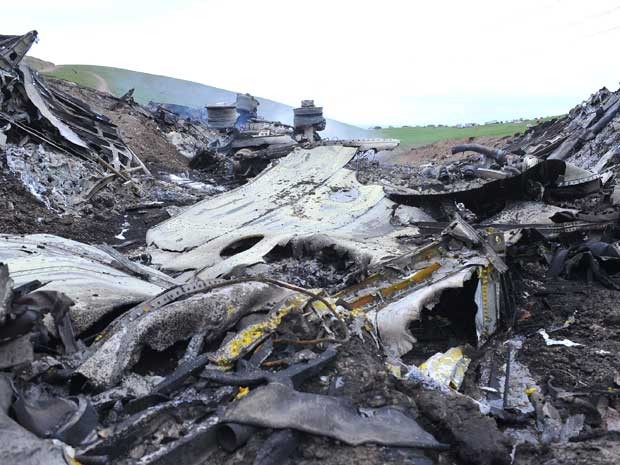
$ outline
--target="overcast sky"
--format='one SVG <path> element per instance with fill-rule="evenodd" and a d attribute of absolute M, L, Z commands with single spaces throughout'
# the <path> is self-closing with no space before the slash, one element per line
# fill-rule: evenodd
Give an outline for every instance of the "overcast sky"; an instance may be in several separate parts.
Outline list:
<path fill-rule="evenodd" d="M 362 126 L 468 122 L 559 114 L 566 111 L 604 85 L 615 91 L 620 80 L 620 0 L 526 0 L 512 1 L 482 0 L 384 1 L 300 0 L 174 0 L 101 1 L 75 0 L 23 0 L 2 4 L 2 34 L 21 34 L 36 28 L 41 37 L 30 54 L 60 64 L 91 64 L 112 66 L 181 78 L 236 91 L 243 91 L 296 106 L 302 98 L 311 98 L 325 107 L 326 116 Z"/>

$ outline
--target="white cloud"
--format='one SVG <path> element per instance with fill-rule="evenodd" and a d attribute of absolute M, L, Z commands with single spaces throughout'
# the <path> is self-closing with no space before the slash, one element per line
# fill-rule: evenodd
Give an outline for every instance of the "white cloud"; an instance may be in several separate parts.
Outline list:
<path fill-rule="evenodd" d="M 246 91 L 294 105 L 304 98 L 315 98 L 331 117 L 359 124 L 407 124 L 498 119 L 498 112 L 506 117 L 531 116 L 564 111 L 603 85 L 616 89 L 620 76 L 620 62 L 616 59 L 620 27 L 620 1 L 524 0 L 512 3 L 482 0 L 421 2 L 408 0 L 362 1 L 315 0 L 308 2 L 274 0 L 200 1 L 124 1 L 88 2 L 75 0 L 31 1 L 3 6 L 3 33 L 22 33 L 35 27 L 40 33 L 40 41 L 31 54 L 59 63 L 83 63 L 115 66 L 187 79 L 233 90 Z"/>

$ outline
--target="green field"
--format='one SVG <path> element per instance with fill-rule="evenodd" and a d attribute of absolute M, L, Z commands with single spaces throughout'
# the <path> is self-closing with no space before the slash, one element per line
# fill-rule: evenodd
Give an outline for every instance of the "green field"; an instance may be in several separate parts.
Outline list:
<path fill-rule="evenodd" d="M 52 71 L 44 73 L 46 74 L 58 78 L 74 82 L 85 87 L 96 88 L 98 83 L 97 78 L 92 73 L 87 70 L 81 69 L 79 67 L 67 66 L 58 66 Z"/>
<path fill-rule="evenodd" d="M 534 125 L 538 122 L 535 120 L 522 121 L 524 122 L 512 123 L 488 124 L 465 128 L 447 127 L 422 127 L 388 128 L 379 131 L 383 137 L 401 139 L 401 146 L 420 146 L 448 139 L 464 138 L 486 136 L 498 137 L 509 136 L 525 131 L 529 125 Z"/>

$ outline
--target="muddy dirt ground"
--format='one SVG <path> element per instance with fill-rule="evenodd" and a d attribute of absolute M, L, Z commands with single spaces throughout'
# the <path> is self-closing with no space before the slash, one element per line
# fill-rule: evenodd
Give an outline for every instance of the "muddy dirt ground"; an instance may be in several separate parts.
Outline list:
<path fill-rule="evenodd" d="M 460 138 L 447 140 L 412 148 L 400 147 L 392 152 L 386 152 L 377 155 L 377 160 L 386 164 L 412 165 L 417 166 L 432 163 L 440 163 L 457 160 L 465 158 L 466 154 L 462 153 L 453 155 L 450 150 L 452 146 L 461 144 L 474 143 L 490 147 L 500 147 L 507 144 L 512 136 L 496 137 L 492 137 L 484 136 L 475 138 Z"/>
<path fill-rule="evenodd" d="M 154 174 L 160 171 L 167 173 L 182 173 L 188 171 L 189 160 L 180 154 L 175 146 L 168 141 L 158 128 L 154 120 L 145 116 L 137 109 L 116 99 L 109 94 L 92 89 L 83 87 L 67 81 L 49 78 L 47 82 L 53 86 L 88 104 L 93 110 L 106 116 L 117 126 L 122 139 Z"/>
<path fill-rule="evenodd" d="M 69 215 L 59 216 L 47 209 L 45 205 L 29 192 L 17 177 L 7 169 L 4 154 L 0 152 L 0 166 L 4 167 L 0 172 L 0 233 L 15 234 L 53 234 L 91 244 L 106 244 L 117 246 L 125 252 L 144 244 L 145 233 L 150 227 L 170 217 L 165 208 L 170 205 L 164 204 L 157 208 L 133 208 L 131 204 L 141 205 L 141 198 L 123 195 L 123 201 L 116 201 L 113 195 L 95 197 L 89 206 L 79 216 Z M 131 226 L 121 238 L 117 237 L 127 222 Z"/>

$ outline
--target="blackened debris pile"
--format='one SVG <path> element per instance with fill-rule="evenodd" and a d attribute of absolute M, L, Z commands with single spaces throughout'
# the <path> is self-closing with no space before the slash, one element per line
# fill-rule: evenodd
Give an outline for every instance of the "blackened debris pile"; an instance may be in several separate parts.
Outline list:
<path fill-rule="evenodd" d="M 617 118 L 620 107 L 620 94 L 603 88 L 581 104 L 574 108 L 565 116 L 550 120 L 530 129 L 507 146 L 506 150 L 515 153 L 532 155 L 541 158 L 563 160 L 584 169 L 590 170 L 595 173 L 601 173 L 608 165 L 615 166 L 615 158 L 620 152 L 620 125 Z"/>
<path fill-rule="evenodd" d="M 0 74 L 2 78 L 2 99 L 0 105 L 0 118 L 5 124 L 2 133 L 5 143 L 25 143 L 24 138 L 28 137 L 40 143 L 45 143 L 66 154 L 75 156 L 100 164 L 103 169 L 114 173 L 125 180 L 129 180 L 129 173 L 138 170 L 149 172 L 139 159 L 121 140 L 114 125 L 101 115 L 94 113 L 83 103 L 58 90 L 47 86 L 41 75 L 20 61 L 37 37 L 36 30 L 20 37 L 3 36 L 3 55 L 8 54 L 9 59 L 4 59 Z"/>
<path fill-rule="evenodd" d="M 452 148 L 458 159 L 419 166 L 389 166 L 370 161 L 366 153 L 395 146 L 393 140 L 325 141 L 315 136 L 323 123 L 321 108 L 305 101 L 295 128 L 261 120 L 255 98 L 241 93 L 234 105 L 211 107 L 201 116 L 164 104 L 147 111 L 134 102 L 131 91 L 113 104 L 118 112 L 130 108 L 152 121 L 188 157 L 208 165 L 222 159 L 238 162 L 237 170 L 246 177 L 258 170 L 261 174 L 235 189 L 169 210 L 170 218 L 151 227 L 138 247 L 129 256 L 108 245 L 91 245 L 48 234 L 0 235 L 0 424 L 5 433 L 0 451 L 2 463 L 111 463 L 158 464 L 205 463 L 480 463 L 484 464 L 583 463 L 615 463 L 620 422 L 619 323 L 620 256 L 619 199 L 616 184 L 620 116 L 618 93 L 602 90 L 564 117 L 540 124 L 498 148 L 469 143 Z M 97 165 L 111 176 L 127 176 L 144 169 L 119 141 L 115 152 L 102 150 L 114 138 L 92 143 L 105 121 L 68 96 L 48 89 L 37 75 L 17 64 L 36 34 L 1 39 L 5 153 L 28 147 L 16 139 L 30 136 L 63 154 Z M 254 158 L 269 160 L 268 167 L 240 163 Z"/>
<path fill-rule="evenodd" d="M 294 109 L 294 127 L 277 121 L 269 121 L 259 115 L 259 101 L 250 94 L 237 94 L 236 103 L 221 103 L 207 105 L 206 112 L 178 105 L 149 103 L 149 107 L 170 141 L 179 147 L 180 151 L 191 160 L 190 167 L 211 170 L 221 165 L 225 165 L 238 176 L 243 178 L 255 176 L 264 170 L 272 161 L 285 157 L 296 148 L 310 148 L 320 145 L 344 145 L 358 148 L 368 153 L 395 149 L 399 145 L 399 141 L 394 139 L 362 139 L 342 140 L 322 139 L 319 132 L 325 129 L 326 125 L 322 107 L 315 106 L 313 100 L 303 100 L 301 107 Z"/>

